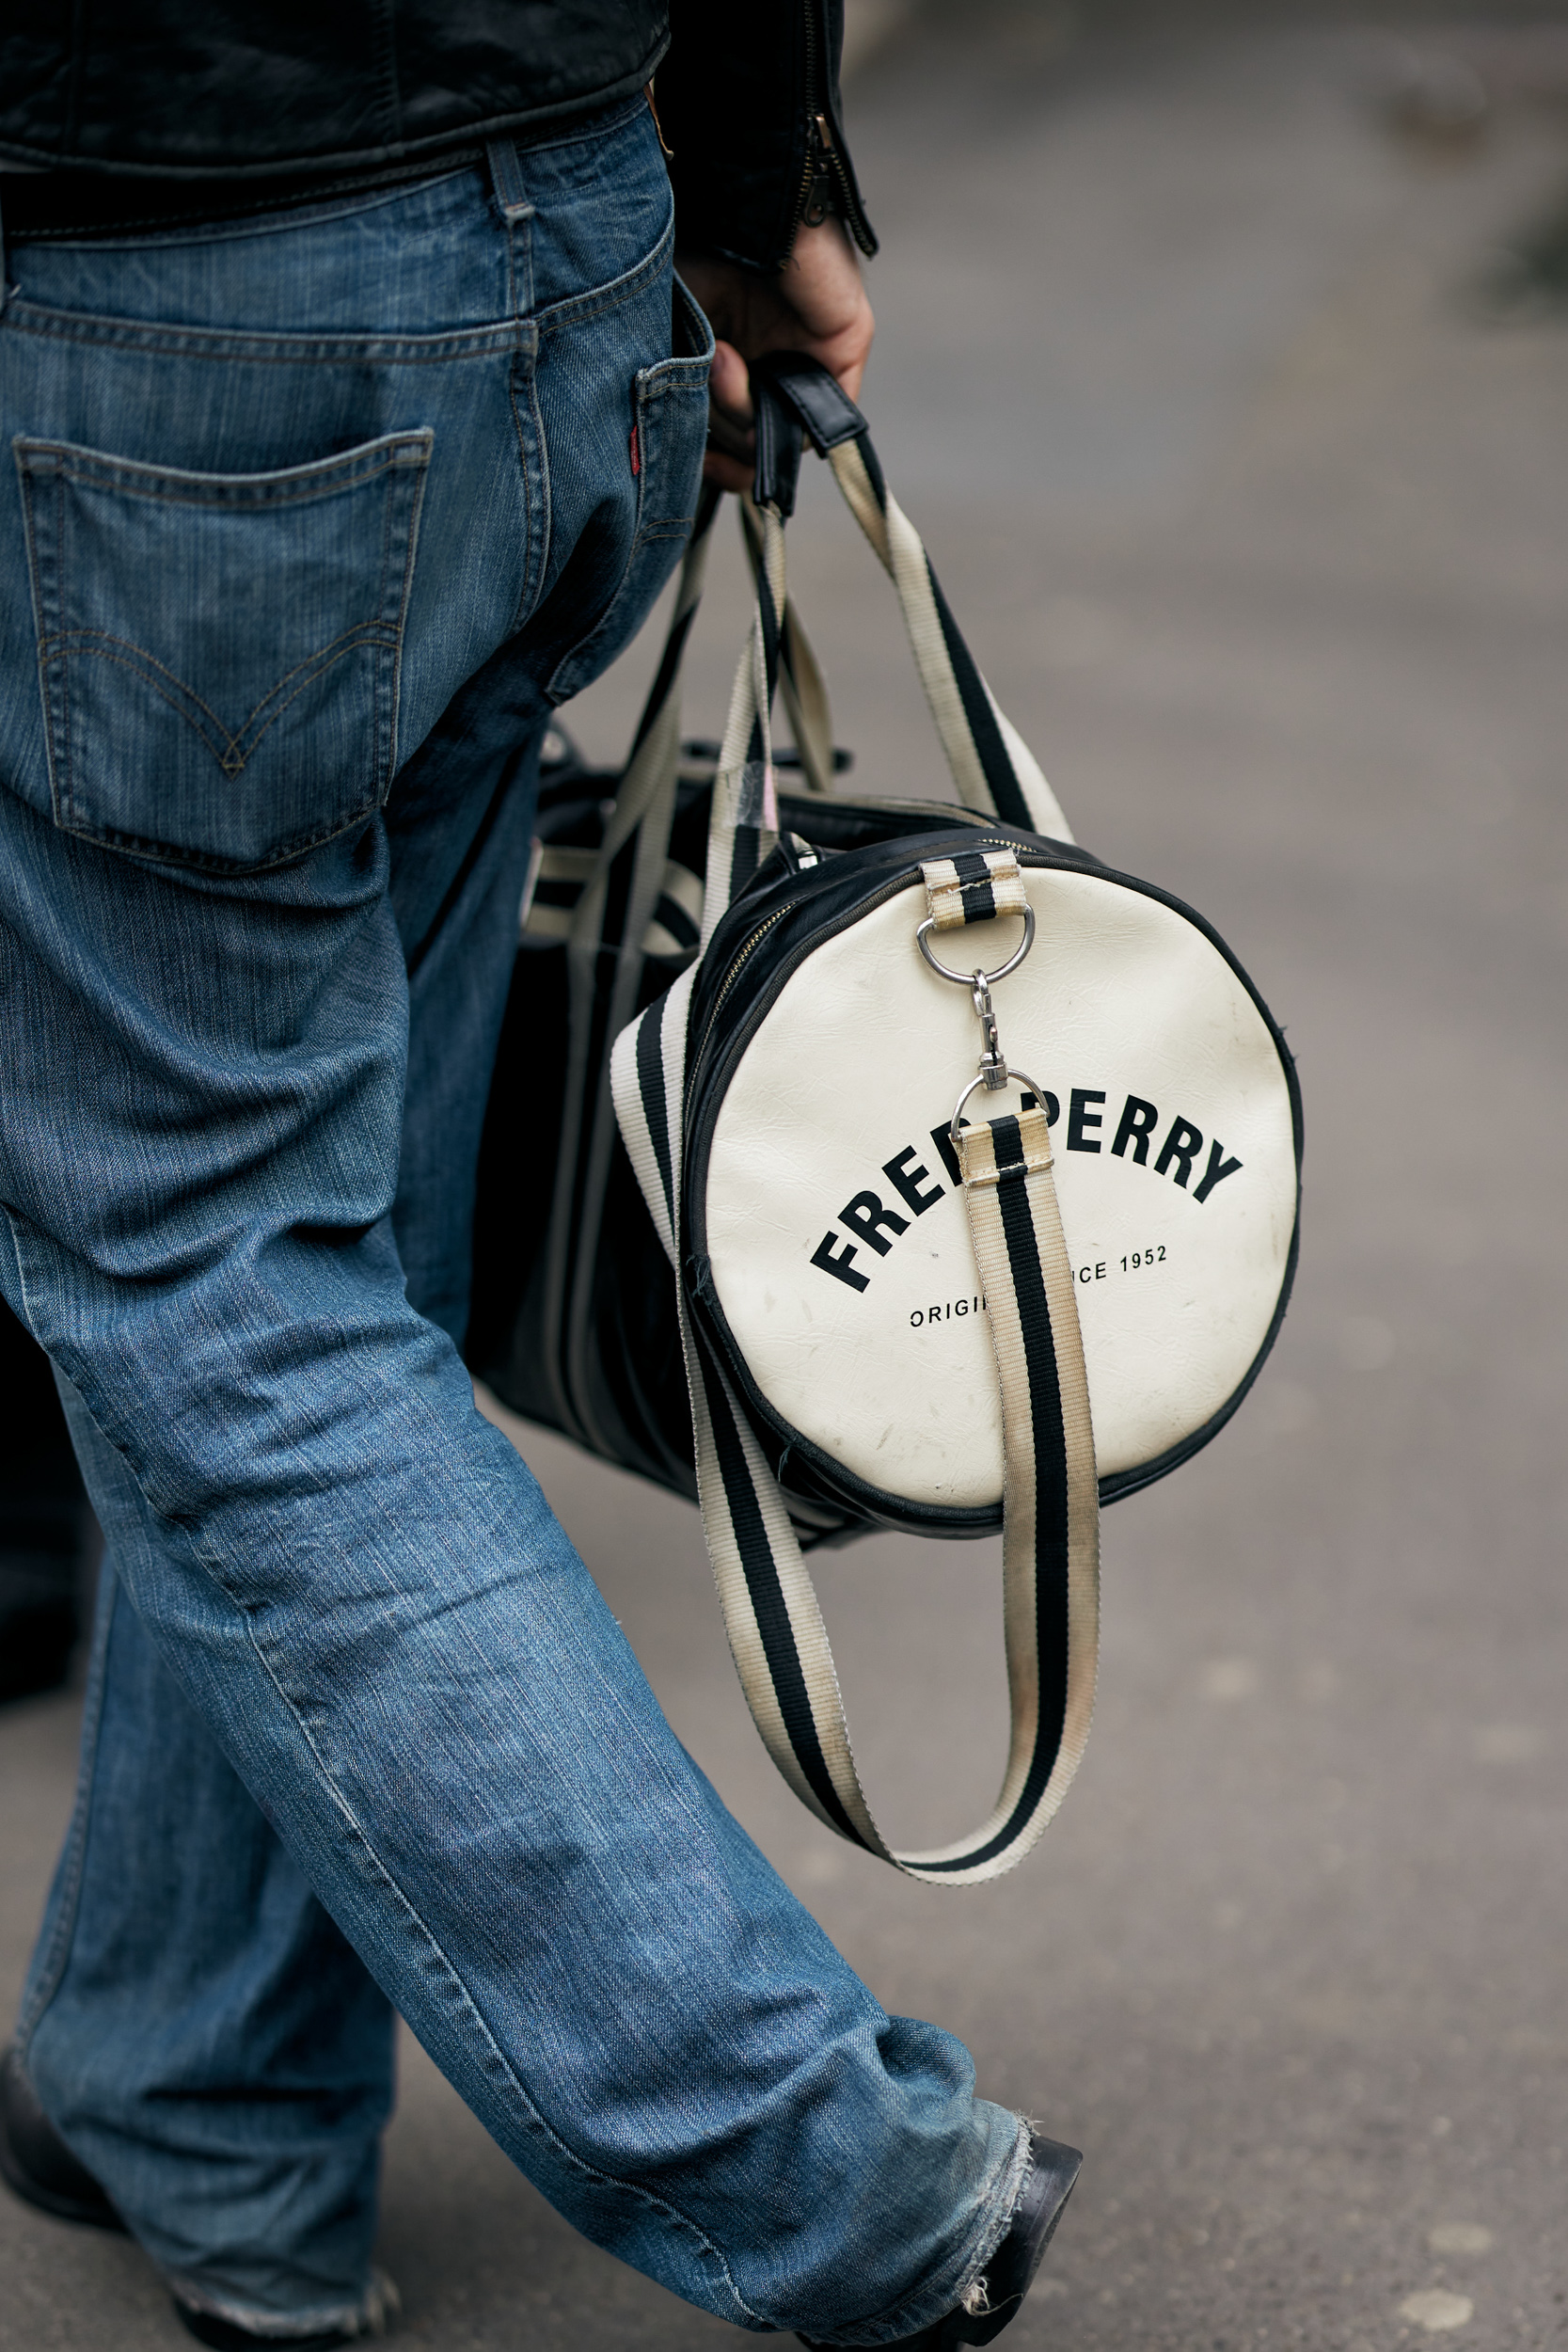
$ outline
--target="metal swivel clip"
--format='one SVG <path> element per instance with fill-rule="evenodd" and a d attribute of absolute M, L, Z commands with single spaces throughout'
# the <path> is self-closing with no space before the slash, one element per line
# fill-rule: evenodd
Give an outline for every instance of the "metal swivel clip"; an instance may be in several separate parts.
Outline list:
<path fill-rule="evenodd" d="M 956 1152 L 958 1146 L 961 1116 L 970 1097 L 982 1089 L 993 1092 L 1014 1084 L 1043 1104 L 1046 1099 L 1045 1089 L 1022 1071 L 1010 1070 L 1002 1048 L 990 991 L 992 986 L 1014 972 L 1031 950 L 1036 935 L 1036 919 L 1032 907 L 1023 911 L 1024 934 L 1017 950 L 1000 966 L 990 972 L 976 967 L 971 974 L 958 973 L 940 961 L 928 943 L 934 924 L 929 917 L 917 927 L 916 938 L 921 953 L 930 968 L 942 978 L 969 988 L 981 1032 L 981 1051 L 977 1065 L 978 1074 L 963 1089 L 949 1123 L 950 1136 Z"/>
<path fill-rule="evenodd" d="M 977 1066 L 982 1083 L 990 1089 L 996 1090 L 1005 1087 L 1008 1077 L 1006 1063 L 1002 1052 L 996 1020 L 991 999 L 989 977 L 977 968 L 971 977 L 972 997 L 975 1013 L 981 1027 L 982 1050 Z"/>

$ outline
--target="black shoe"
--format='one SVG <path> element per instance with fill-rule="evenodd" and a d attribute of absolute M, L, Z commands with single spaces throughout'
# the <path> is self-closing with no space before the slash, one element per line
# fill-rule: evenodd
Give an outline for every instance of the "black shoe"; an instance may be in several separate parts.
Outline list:
<path fill-rule="evenodd" d="M 1031 2132 L 1030 2162 L 1009 2228 L 990 2257 L 984 2276 L 977 2283 L 983 2301 L 976 2311 L 959 2306 L 914 2334 L 895 2340 L 881 2352 L 956 2352 L 956 2347 L 988 2345 L 1017 2315 L 1074 2185 L 1083 2161 L 1080 2152 Z M 813 2352 L 834 2352 L 802 2336 L 799 2339 Z"/>
<path fill-rule="evenodd" d="M 0 2061 L 0 2176 L 21 2200 L 55 2217 L 123 2233 L 125 2226 L 100 2185 L 71 2153 L 47 2118 L 25 2074 L 19 2053 L 12 2047 Z"/>
<path fill-rule="evenodd" d="M 368 2338 L 385 2338 L 401 2312 L 401 2300 L 394 2283 L 379 2269 L 373 2271 L 357 2321 L 346 2328 L 332 2328 L 298 2337 L 257 2332 L 229 2319 L 192 2307 L 175 2296 L 175 2313 L 190 2336 L 215 2352 L 338 2352 L 339 2346 L 364 2345 Z"/>
<path fill-rule="evenodd" d="M 214 2347 L 215 2352 L 338 2352 L 338 2347 L 365 2342 L 363 2337 L 334 2330 L 299 2337 L 261 2336 L 217 2316 L 191 2309 L 175 2298 L 174 2312 L 189 2334 L 205 2346 Z"/>

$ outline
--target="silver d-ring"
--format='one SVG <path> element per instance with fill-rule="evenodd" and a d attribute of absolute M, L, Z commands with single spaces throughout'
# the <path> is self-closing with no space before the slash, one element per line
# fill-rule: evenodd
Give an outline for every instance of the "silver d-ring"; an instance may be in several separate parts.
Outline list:
<path fill-rule="evenodd" d="M 976 973 L 954 971 L 939 960 L 928 945 L 927 935 L 934 928 L 934 918 L 928 917 L 917 927 L 916 938 L 921 953 L 930 968 L 942 977 L 972 989 L 975 984 Z M 1036 917 L 1032 908 L 1026 905 L 1023 911 L 1024 930 L 1022 943 L 1010 958 L 997 969 L 978 975 L 989 985 L 992 985 L 1011 974 L 1022 961 L 1032 947 L 1036 933 Z"/>
<path fill-rule="evenodd" d="M 949 1124 L 949 1137 L 956 1152 L 959 1146 L 959 1123 L 964 1108 L 970 1098 L 987 1083 L 983 1074 L 970 1082 L 960 1095 Z M 1009 1067 L 1007 1074 L 1008 1083 L 1033 1094 L 1043 1112 L 1048 1098 L 1046 1090 L 1024 1073 Z"/>

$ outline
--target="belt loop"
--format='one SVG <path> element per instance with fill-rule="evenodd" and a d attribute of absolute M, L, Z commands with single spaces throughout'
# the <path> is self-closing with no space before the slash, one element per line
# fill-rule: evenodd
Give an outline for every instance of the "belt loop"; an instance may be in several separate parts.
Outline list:
<path fill-rule="evenodd" d="M 515 140 L 507 136 L 486 142 L 485 154 L 493 193 L 507 230 L 513 315 L 525 316 L 532 306 L 531 223 L 535 209 L 525 188 L 519 152 Z"/>
<path fill-rule="evenodd" d="M 485 151 L 492 185 L 499 205 L 507 219 L 532 215 L 533 207 L 525 190 L 516 141 L 508 137 L 487 141 Z"/>

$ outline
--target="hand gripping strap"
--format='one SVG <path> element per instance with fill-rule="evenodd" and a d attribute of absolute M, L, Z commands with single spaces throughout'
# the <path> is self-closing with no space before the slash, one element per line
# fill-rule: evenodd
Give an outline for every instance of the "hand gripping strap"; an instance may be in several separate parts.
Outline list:
<path fill-rule="evenodd" d="M 1024 1857 L 1061 1802 L 1083 1752 L 1092 1708 L 1098 1638 L 1098 1496 L 1093 1443 L 1073 1282 L 1055 1201 L 1046 1118 L 1037 1108 L 964 1130 L 960 1147 L 973 1238 L 997 1351 L 1005 1436 L 1004 1613 L 1012 1718 L 1009 1761 L 996 1806 L 975 1833 L 938 1851 L 895 1853 L 878 1833 L 856 1771 L 826 1629 L 785 1504 L 721 1367 L 711 1359 L 689 1315 L 679 1266 L 681 1136 L 690 973 L 617 1040 L 613 1059 L 614 1100 L 632 1163 L 676 1272 L 703 1518 L 731 1646 L 748 1703 L 773 1761 L 798 1796 L 832 1829 L 908 1874 L 936 1883 L 973 1883 L 1003 1874 Z"/>
<path fill-rule="evenodd" d="M 832 448 L 828 455 L 842 494 L 896 587 L 921 680 L 962 803 L 1013 825 L 1067 842 L 1073 838 L 1064 814 L 1026 744 L 997 706 L 951 613 L 918 534 L 891 494 L 867 435 Z"/>

